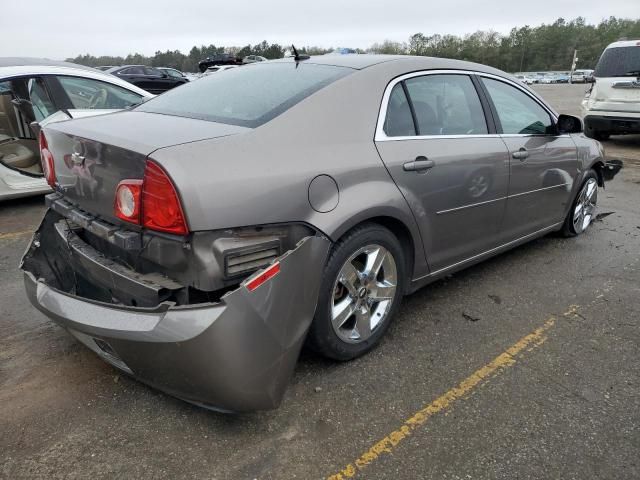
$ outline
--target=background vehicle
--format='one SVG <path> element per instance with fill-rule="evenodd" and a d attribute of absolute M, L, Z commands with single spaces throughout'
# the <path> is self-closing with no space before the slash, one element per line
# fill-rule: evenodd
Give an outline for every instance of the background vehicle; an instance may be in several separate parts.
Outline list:
<path fill-rule="evenodd" d="M 514 76 L 524 83 L 528 85 L 530 85 L 538 82 L 533 78 L 529 76 L 522 74 L 517 74 Z"/>
<path fill-rule="evenodd" d="M 218 65 L 220 66 L 216 66 L 208 67 L 207 70 L 203 73 L 203 77 L 214 73 L 220 72 L 238 67 L 238 65 Z"/>
<path fill-rule="evenodd" d="M 243 64 L 255 63 L 256 62 L 267 61 L 266 57 L 255 55 L 248 55 L 243 58 L 242 61 Z"/>
<path fill-rule="evenodd" d="M 159 94 L 183 84 L 188 83 L 188 79 L 182 76 L 178 77 L 172 76 L 156 68 L 142 65 L 124 65 L 126 66 L 114 67 L 105 72 L 113 75 L 153 94 Z"/>
<path fill-rule="evenodd" d="M 49 125 L 43 129 L 43 144 L 52 162 L 50 208 L 24 260 L 25 283 L 30 300 L 108 362 L 172 394 L 211 408 L 240 411 L 273 407 L 279 403 L 303 342 L 329 358 L 348 360 L 370 351 L 385 334 L 403 296 L 441 277 L 551 231 L 560 230 L 568 237 L 582 233 L 594 218 L 603 161 L 600 144 L 581 135 L 580 119 L 556 114 L 539 96 L 509 75 L 487 66 L 429 57 L 346 55 L 268 61 L 207 77 L 157 97 L 127 112 Z M 64 159 L 80 152 L 85 170 Z"/>
<path fill-rule="evenodd" d="M 579 70 L 575 70 L 571 75 L 571 83 L 586 83 L 586 79 L 584 71 Z"/>
<path fill-rule="evenodd" d="M 111 112 L 139 103 L 144 99 L 153 97 L 149 93 L 117 78 L 91 68 L 69 63 L 27 58 L 0 58 L 0 199 L 5 199 L 42 193 L 50 190 L 43 178 L 37 136 L 30 126 L 31 122 L 40 122 L 62 109 L 66 112 L 65 116 L 80 117 Z"/>
<path fill-rule="evenodd" d="M 185 73 L 173 68 L 167 67 L 155 67 L 161 72 L 166 73 L 169 77 L 179 79 L 185 79 L 183 80 L 189 81 L 189 79 Z"/>
<path fill-rule="evenodd" d="M 98 69 L 96 70 L 104 71 L 108 70 L 112 68 L 114 68 L 117 66 L 112 66 L 106 65 L 108 66 L 100 66 L 94 67 L 94 68 Z"/>
<path fill-rule="evenodd" d="M 640 133 L 640 40 L 613 42 L 604 51 L 594 71 L 595 82 L 582 103 L 582 109 L 585 125 L 585 133 L 589 136 L 603 141 L 613 134 L 619 134 Z"/>
<path fill-rule="evenodd" d="M 238 65 L 242 64 L 242 59 L 237 58 L 233 55 L 227 53 L 223 53 L 212 56 L 200 61 L 198 65 L 200 72 L 204 73 L 207 69 L 212 66 L 223 65 Z"/>

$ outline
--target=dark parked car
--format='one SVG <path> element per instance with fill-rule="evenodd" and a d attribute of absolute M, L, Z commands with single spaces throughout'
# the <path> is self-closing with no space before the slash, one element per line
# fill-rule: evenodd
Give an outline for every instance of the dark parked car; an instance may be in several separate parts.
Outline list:
<path fill-rule="evenodd" d="M 188 79 L 184 77 L 176 77 L 163 72 L 156 68 L 140 65 L 127 65 L 113 68 L 106 71 L 151 93 L 156 94 L 162 93 L 173 88 L 187 83 Z"/>
<path fill-rule="evenodd" d="M 199 62 L 199 68 L 200 72 L 204 73 L 209 67 L 219 65 L 242 65 L 242 59 L 238 58 L 233 55 L 225 53 L 221 53 L 204 59 Z"/>
<path fill-rule="evenodd" d="M 381 340 L 405 296 L 446 275 L 556 230 L 568 237 L 582 234 L 595 218 L 599 187 L 606 177 L 602 145 L 583 135 L 581 119 L 557 113 L 531 89 L 504 72 L 478 64 L 437 58 L 376 55 L 325 55 L 298 62 L 293 58 L 257 63 L 205 77 L 123 112 L 43 126 L 40 139 L 42 154 L 50 168 L 49 183 L 56 192 L 46 197 L 49 209 L 22 261 L 29 301 L 110 364 L 154 386 L 199 405 L 222 410 L 243 411 L 274 407 L 280 402 L 303 343 L 332 359 L 347 360 L 363 355 Z"/>

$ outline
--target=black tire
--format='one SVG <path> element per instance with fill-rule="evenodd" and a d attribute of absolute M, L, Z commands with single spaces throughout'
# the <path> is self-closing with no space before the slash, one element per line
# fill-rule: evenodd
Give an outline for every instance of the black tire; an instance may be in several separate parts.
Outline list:
<path fill-rule="evenodd" d="M 580 194 L 586 183 L 591 179 L 595 180 L 597 186 L 598 180 L 598 175 L 593 169 L 588 172 L 579 189 L 571 205 L 571 207 L 565 219 L 561 232 L 563 236 L 568 238 L 580 235 L 583 231 L 577 232 L 574 226 L 573 219 L 575 209 L 580 198 Z"/>
<path fill-rule="evenodd" d="M 307 339 L 307 344 L 311 349 L 324 356 L 334 360 L 345 361 L 359 357 L 373 348 L 385 333 L 400 305 L 407 280 L 405 258 L 402 246 L 395 235 L 388 229 L 378 224 L 372 223 L 366 223 L 351 230 L 333 246 L 324 269 L 315 316 L 309 331 Z M 343 266 L 359 249 L 372 244 L 376 244 L 385 248 L 393 257 L 397 271 L 397 280 L 395 293 L 389 309 L 380 324 L 373 330 L 369 338 L 358 343 L 348 343 L 340 338 L 332 326 L 331 312 L 334 294 L 334 288 L 339 274 Z"/>

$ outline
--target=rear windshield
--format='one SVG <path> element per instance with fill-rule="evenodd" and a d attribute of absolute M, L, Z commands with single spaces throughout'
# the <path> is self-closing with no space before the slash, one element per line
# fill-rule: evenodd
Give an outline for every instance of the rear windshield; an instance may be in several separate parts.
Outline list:
<path fill-rule="evenodd" d="M 293 63 L 260 63 L 216 72 L 167 92 L 137 107 L 137 111 L 174 115 L 254 128 L 267 122 L 318 90 L 353 71 L 349 68 L 301 63 L 297 64 Z"/>
<path fill-rule="evenodd" d="M 640 76 L 640 46 L 629 46 L 627 47 L 618 47 L 606 49 L 603 53 L 595 69 L 594 76 L 599 77 Z"/>

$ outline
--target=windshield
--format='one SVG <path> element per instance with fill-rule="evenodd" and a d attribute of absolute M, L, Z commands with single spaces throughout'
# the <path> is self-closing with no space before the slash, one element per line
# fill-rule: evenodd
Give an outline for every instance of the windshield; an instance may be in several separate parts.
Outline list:
<path fill-rule="evenodd" d="M 169 91 L 137 107 L 137 111 L 174 115 L 218 122 L 254 128 L 267 122 L 318 90 L 353 71 L 349 68 L 301 63 L 263 63 L 224 70 Z"/>
<path fill-rule="evenodd" d="M 594 76 L 599 77 L 611 77 L 636 76 L 640 76 L 640 46 L 629 46 L 627 47 L 617 47 L 606 49 L 603 53 L 595 69 Z"/>

